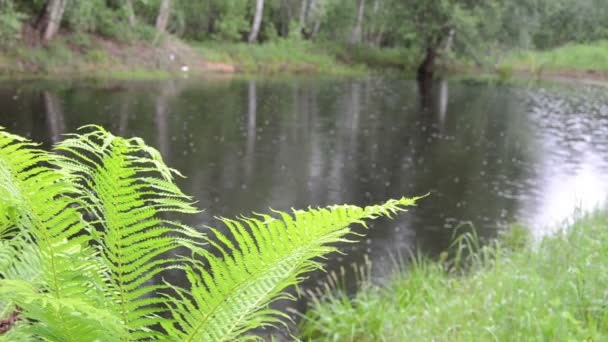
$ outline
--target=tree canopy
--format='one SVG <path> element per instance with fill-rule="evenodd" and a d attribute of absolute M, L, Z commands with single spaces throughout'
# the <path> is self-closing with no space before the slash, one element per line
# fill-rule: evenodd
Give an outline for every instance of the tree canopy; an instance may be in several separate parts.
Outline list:
<path fill-rule="evenodd" d="M 604 25 L 608 20 L 608 2 L 601 0 L 232 0 L 91 0 L 84 1 L 63 0 L 0 0 L 0 45 L 9 46 L 10 42 L 23 38 L 23 32 L 35 32 L 34 37 L 43 42 L 51 40 L 60 31 L 93 33 L 114 39 L 155 39 L 159 33 L 166 31 L 183 39 L 199 41 L 213 40 L 218 41 L 262 43 L 279 39 L 308 39 L 343 44 L 359 44 L 380 47 L 404 47 L 418 53 L 421 59 L 440 52 L 442 47 L 449 46 L 453 53 L 480 59 L 487 55 L 514 48 L 550 48 L 573 41 L 584 42 L 608 38 L 608 28 Z"/>

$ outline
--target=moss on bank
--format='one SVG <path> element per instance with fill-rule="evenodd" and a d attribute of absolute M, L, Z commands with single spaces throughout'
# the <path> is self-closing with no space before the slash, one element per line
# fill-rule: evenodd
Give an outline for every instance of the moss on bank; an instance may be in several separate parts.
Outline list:
<path fill-rule="evenodd" d="M 314 304 L 306 315 L 302 328 L 303 336 L 313 340 L 362 341 L 562 341 L 605 340 L 608 336 L 608 293 L 606 289 L 608 282 L 608 214 L 604 212 L 581 217 L 572 225 L 538 243 L 499 242 L 475 251 L 467 257 L 463 267 L 448 267 L 446 262 L 418 259 L 405 271 L 399 274 L 385 286 L 368 286 L 353 298 L 340 295 L 333 295 Z"/>

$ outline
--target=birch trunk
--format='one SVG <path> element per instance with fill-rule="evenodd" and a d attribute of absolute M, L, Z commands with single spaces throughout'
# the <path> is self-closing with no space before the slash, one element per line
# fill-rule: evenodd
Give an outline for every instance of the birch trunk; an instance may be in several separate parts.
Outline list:
<path fill-rule="evenodd" d="M 67 3 L 67 0 L 48 0 L 45 4 L 42 12 L 37 21 L 36 26 L 40 34 L 41 38 L 43 42 L 49 42 L 56 34 L 59 30 L 60 26 Z"/>
<path fill-rule="evenodd" d="M 367 39 L 371 47 L 372 46 L 379 46 L 382 38 L 382 34 L 384 22 L 380 22 L 380 23 L 376 20 L 374 23 L 373 28 L 369 30 L 367 35 Z M 380 10 L 382 6 L 381 0 L 375 0 L 373 7 L 373 18 L 377 18 Z"/>
<path fill-rule="evenodd" d="M 264 1 L 265 0 L 257 0 L 256 3 L 256 8 L 254 17 L 253 24 L 248 40 L 249 43 L 253 43 L 257 41 L 259 32 L 261 25 L 263 15 Z"/>
<path fill-rule="evenodd" d="M 308 4 L 308 0 L 302 0 L 301 5 L 299 23 L 300 27 L 305 27 L 306 25 L 307 12 Z"/>
<path fill-rule="evenodd" d="M 311 0 L 310 3 L 309 8 L 307 12 L 306 21 L 307 24 L 312 21 L 312 27 L 309 31 L 309 38 L 313 40 L 316 36 L 320 27 L 321 20 L 320 15 L 320 11 L 319 7 L 318 0 Z"/>
<path fill-rule="evenodd" d="M 359 0 L 357 13 L 356 22 L 351 35 L 351 39 L 350 40 L 351 44 L 357 44 L 361 42 L 362 36 L 362 30 L 364 13 L 365 5 L 365 0 Z"/>
<path fill-rule="evenodd" d="M 318 0 L 311 0 L 306 14 L 305 21 L 307 23 L 308 23 L 312 16 L 313 18 L 317 16 L 318 8 Z"/>
<path fill-rule="evenodd" d="M 132 0 L 126 0 L 125 5 L 125 9 L 127 13 L 127 16 L 129 23 L 130 26 L 133 27 L 136 25 L 136 19 L 134 10 Z"/>
<path fill-rule="evenodd" d="M 165 32 L 169 20 L 171 5 L 171 0 L 161 0 L 161 2 L 158 15 L 156 21 L 156 27 L 157 31 L 161 32 Z"/>

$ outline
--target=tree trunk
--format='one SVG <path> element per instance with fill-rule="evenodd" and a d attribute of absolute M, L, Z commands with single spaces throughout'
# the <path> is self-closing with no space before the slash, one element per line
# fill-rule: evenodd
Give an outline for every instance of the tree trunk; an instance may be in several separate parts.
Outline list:
<path fill-rule="evenodd" d="M 441 31 L 445 31 L 435 38 L 430 40 L 430 42 L 426 49 L 425 57 L 418 69 L 418 79 L 425 78 L 431 78 L 432 80 L 435 70 L 436 59 L 441 56 L 442 53 L 447 53 L 451 48 L 455 32 L 452 28 L 446 27 Z"/>
<path fill-rule="evenodd" d="M 161 0 L 161 2 L 158 15 L 156 21 L 156 27 L 157 31 L 161 32 L 165 32 L 169 19 L 171 8 L 171 0 Z"/>
<path fill-rule="evenodd" d="M 299 26 L 303 29 L 306 25 L 307 12 L 308 4 L 308 0 L 302 0 L 301 5 L 299 21 Z"/>
<path fill-rule="evenodd" d="M 257 0 L 256 3 L 256 8 L 252 27 L 248 40 L 249 43 L 253 43 L 257 41 L 259 32 L 261 25 L 263 15 L 264 1 L 265 0 Z"/>
<path fill-rule="evenodd" d="M 365 0 L 359 0 L 357 13 L 356 22 L 351 35 L 350 43 L 353 44 L 357 44 L 361 42 L 362 36 L 362 31 L 364 12 L 365 4 Z"/>
<path fill-rule="evenodd" d="M 313 40 L 317 37 L 320 30 L 321 24 L 321 18 L 317 18 L 315 21 L 312 31 L 311 35 L 311 39 L 313 39 Z"/>
<path fill-rule="evenodd" d="M 133 6 L 132 0 L 126 0 L 125 5 L 125 11 L 126 9 L 127 16 L 129 23 L 130 26 L 133 27 L 136 25 L 136 18 Z"/>
<path fill-rule="evenodd" d="M 444 47 L 443 48 L 443 53 L 446 54 L 450 52 L 452 48 L 455 34 L 455 30 L 452 28 L 448 30 L 447 36 Z"/>
<path fill-rule="evenodd" d="M 437 49 L 434 47 L 427 47 L 425 57 L 423 61 L 420 65 L 417 71 L 418 80 L 429 78 L 433 77 L 435 67 L 435 63 L 437 56 Z"/>
<path fill-rule="evenodd" d="M 68 0 L 48 0 L 45 4 L 36 24 L 36 27 L 40 34 L 40 36 L 43 42 L 49 42 L 55 35 L 59 30 L 63 16 Z"/>
<path fill-rule="evenodd" d="M 292 8 L 288 0 L 282 0 L 280 4 L 280 8 L 279 9 L 280 13 L 279 30 L 279 36 L 285 38 L 289 37 L 289 30 L 293 15 Z"/>
<path fill-rule="evenodd" d="M 317 15 L 318 9 L 318 0 L 310 0 L 310 3 L 306 14 L 305 21 L 306 22 L 308 23 L 312 14 L 313 18 Z"/>
<path fill-rule="evenodd" d="M 310 39 L 314 39 L 316 36 L 320 27 L 321 20 L 320 15 L 320 11 L 318 7 L 318 0 L 311 0 L 307 14 L 306 19 L 307 23 L 311 22 L 312 17 L 312 28 L 308 28 L 308 34 Z"/>
<path fill-rule="evenodd" d="M 370 46 L 380 46 L 381 41 L 382 39 L 382 35 L 384 23 L 383 22 L 379 23 L 376 21 L 373 28 L 368 31 L 367 38 Z M 380 10 L 382 7 L 382 0 L 375 0 L 373 5 L 372 16 L 373 17 L 377 18 Z"/>

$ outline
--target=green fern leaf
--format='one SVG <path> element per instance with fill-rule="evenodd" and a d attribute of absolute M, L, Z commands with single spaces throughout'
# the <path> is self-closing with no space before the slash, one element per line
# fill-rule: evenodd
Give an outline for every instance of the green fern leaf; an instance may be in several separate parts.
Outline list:
<path fill-rule="evenodd" d="M 60 301 L 81 299 L 93 307 L 103 307 L 103 297 L 95 285 L 100 279 L 100 266 L 89 246 L 90 237 L 81 233 L 88 228 L 78 210 L 74 198 L 79 196 L 62 173 L 49 166 L 54 158 L 25 139 L 8 133 L 0 129 L 0 191 L 5 197 L 2 216 L 4 221 L 2 241 L 3 249 L 2 254 L 11 261 L 4 263 L 0 271 L 3 279 L 0 283 L 0 292 L 6 292 L 10 282 L 20 279 L 26 280 L 33 287 L 32 294 L 44 295 L 47 300 Z M 56 322 L 68 321 L 64 311 L 58 311 L 54 315 L 37 317 L 35 326 L 41 326 Z M 33 299 L 7 295 L 2 297 L 4 301 L 4 310 L 9 309 L 15 304 L 24 304 Z M 70 330 L 57 325 L 58 337 L 62 340 L 78 340 L 77 336 L 70 335 Z M 23 313 L 27 317 L 29 310 Z"/>
<path fill-rule="evenodd" d="M 410 199 L 390 200 L 384 204 L 362 208 L 346 205 L 306 211 L 294 211 L 293 215 L 279 213 L 280 219 L 265 215 L 237 220 L 221 219 L 231 233 L 228 238 L 214 229 L 214 239 L 209 242 L 222 253 L 223 258 L 219 258 L 204 249 L 194 249 L 203 260 L 185 268 L 191 287 L 189 291 L 174 287 L 179 296 L 172 299 L 171 311 L 174 322 L 162 324 L 164 328 L 175 341 L 230 341 L 241 338 L 249 330 L 259 326 L 277 323 L 283 315 L 268 308 L 268 304 L 279 298 L 287 298 L 282 292 L 286 287 L 297 284 L 303 274 L 321 267 L 314 259 L 335 251 L 335 242 L 345 241 L 352 232 L 349 226 L 354 223 L 364 224 L 365 220 L 374 219 L 380 216 L 390 216 L 415 203 L 418 198 Z"/>
<path fill-rule="evenodd" d="M 305 273 L 322 267 L 317 258 L 337 250 L 334 243 L 348 240 L 355 235 L 348 226 L 382 216 L 390 216 L 415 203 L 416 199 L 393 200 L 381 205 L 362 208 L 344 205 L 272 216 L 263 215 L 235 220 L 221 219 L 230 234 L 225 235 L 212 228 L 212 239 L 168 217 L 177 213 L 195 213 L 191 198 L 183 194 L 173 182 L 173 177 L 180 174 L 164 164 L 158 151 L 145 145 L 141 139 L 125 139 L 114 136 L 98 127 L 91 126 L 81 135 L 75 135 L 56 146 L 57 154 L 44 152 L 25 139 L 0 131 L 0 317 L 13 313 L 19 307 L 23 318 L 0 341 L 12 338 L 57 341 L 99 341 L 169 339 L 179 341 L 222 341 L 246 338 L 247 331 L 258 326 L 280 324 L 287 316 L 268 307 L 270 303 L 281 298 L 292 298 L 282 292 L 286 287 L 297 284 Z M 156 278 L 165 270 L 182 270 L 191 284 L 188 290 L 169 284 L 154 284 Z M 178 256 L 177 248 L 192 253 L 192 257 Z M 219 257 L 201 246 L 206 243 L 219 253 Z M 167 310 L 172 319 L 160 318 Z M 168 296 L 168 288 L 176 295 Z"/>
<path fill-rule="evenodd" d="M 131 339 L 153 335 L 149 328 L 160 323 L 161 319 L 157 315 L 166 310 L 164 297 L 154 297 L 163 286 L 150 284 L 156 276 L 181 260 L 169 256 L 184 240 L 196 244 L 202 242 L 202 235 L 187 227 L 171 220 L 161 218 L 160 212 L 178 213 L 196 213 L 191 198 L 186 196 L 172 182 L 175 171 L 165 165 L 157 151 L 147 146 L 139 139 L 125 139 L 116 137 L 100 128 L 93 126 L 86 128 L 88 132 L 68 139 L 56 146 L 57 150 L 67 152 L 65 157 L 58 160 L 57 165 L 77 181 L 73 184 L 84 194 L 81 198 L 85 207 L 97 217 L 98 227 L 94 234 L 100 246 L 102 260 L 110 271 L 105 291 L 119 316 L 131 332 Z"/>
<path fill-rule="evenodd" d="M 0 296 L 9 298 L 22 308 L 22 315 L 39 323 L 31 325 L 23 331 L 46 341 L 118 341 L 124 338 L 125 331 L 119 319 L 110 311 L 94 306 L 80 298 L 59 298 L 45 293 L 41 293 L 28 282 L 13 280 L 0 280 Z"/>

